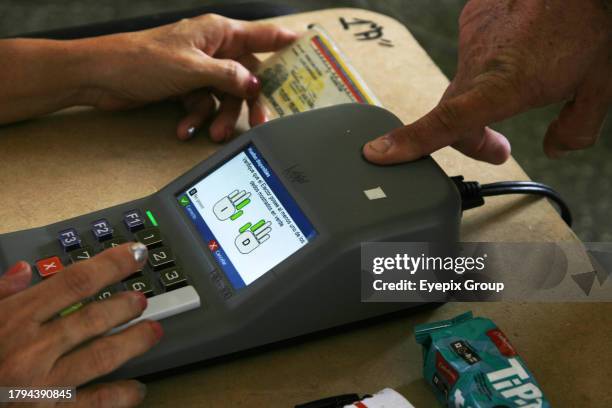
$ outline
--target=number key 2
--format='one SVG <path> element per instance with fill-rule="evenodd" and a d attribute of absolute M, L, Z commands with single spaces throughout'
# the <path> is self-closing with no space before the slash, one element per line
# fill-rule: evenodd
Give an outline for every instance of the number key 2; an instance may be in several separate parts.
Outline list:
<path fill-rule="evenodd" d="M 147 277 L 141 277 L 133 279 L 124 282 L 128 290 L 139 291 L 143 293 L 147 297 L 153 296 L 153 288 L 150 281 Z"/>
<path fill-rule="evenodd" d="M 160 280 L 166 291 L 170 291 L 187 285 L 187 281 L 180 268 L 171 268 L 160 271 Z"/>
<path fill-rule="evenodd" d="M 153 270 L 160 270 L 172 266 L 174 263 L 172 252 L 169 248 L 165 247 L 161 247 L 149 251 L 148 258 L 149 264 Z"/>

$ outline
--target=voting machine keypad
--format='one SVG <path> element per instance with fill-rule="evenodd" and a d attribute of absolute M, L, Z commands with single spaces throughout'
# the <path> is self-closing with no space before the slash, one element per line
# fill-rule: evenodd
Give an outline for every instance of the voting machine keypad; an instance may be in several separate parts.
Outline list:
<path fill-rule="evenodd" d="M 70 264 L 89 259 L 98 253 L 130 241 L 137 241 L 146 245 L 149 251 L 147 261 L 143 267 L 119 283 L 109 286 L 90 299 L 86 299 L 62 311 L 59 315 L 64 316 L 78 309 L 89 301 L 104 300 L 121 291 L 140 291 L 149 299 L 148 306 L 142 316 L 130 322 L 126 326 L 144 319 L 161 319 L 200 306 L 200 298 L 181 268 L 168 243 L 163 240 L 158 226 L 148 225 L 141 210 L 133 209 L 124 213 L 122 223 L 116 227 L 106 218 L 92 220 L 90 231 L 78 231 L 74 228 L 68 228 L 58 232 L 59 245 L 56 254 L 38 260 L 33 264 L 41 279 L 47 279 Z"/>

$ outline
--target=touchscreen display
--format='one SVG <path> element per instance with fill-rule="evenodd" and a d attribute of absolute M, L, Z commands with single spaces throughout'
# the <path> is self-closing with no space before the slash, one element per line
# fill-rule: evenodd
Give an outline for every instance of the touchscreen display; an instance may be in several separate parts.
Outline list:
<path fill-rule="evenodd" d="M 254 146 L 250 145 L 212 172 L 195 183 L 176 197 L 178 201 L 201 235 L 234 288 L 238 289 L 248 285 L 305 245 L 317 235 L 315 229 Z"/>

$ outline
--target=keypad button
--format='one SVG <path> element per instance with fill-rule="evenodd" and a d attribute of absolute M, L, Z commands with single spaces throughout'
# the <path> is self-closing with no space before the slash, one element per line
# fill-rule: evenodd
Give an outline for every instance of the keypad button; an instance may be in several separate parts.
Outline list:
<path fill-rule="evenodd" d="M 105 241 L 103 245 L 104 249 L 108 249 L 116 247 L 127 242 L 126 238 L 120 237 L 115 237 L 115 238 Z"/>
<path fill-rule="evenodd" d="M 71 263 L 75 263 L 79 261 L 87 260 L 94 256 L 94 253 L 91 247 L 87 246 L 85 246 L 85 247 L 71 251 L 68 253 Z"/>
<path fill-rule="evenodd" d="M 173 268 L 165 269 L 160 271 L 160 280 L 162 284 L 166 291 L 174 290 L 187 285 L 187 281 L 180 268 Z"/>
<path fill-rule="evenodd" d="M 56 273 L 63 269 L 63 265 L 59 257 L 55 256 L 42 259 L 35 262 L 36 268 L 40 276 L 44 278 L 51 276 Z"/>
<path fill-rule="evenodd" d="M 58 238 L 63 249 L 67 252 L 74 249 L 81 247 L 81 240 L 79 235 L 75 228 L 69 228 L 58 233 Z"/>
<path fill-rule="evenodd" d="M 112 238 L 113 234 L 113 229 L 111 225 L 108 220 L 103 218 L 96 221 L 92 222 L 91 227 L 92 225 L 92 232 L 95 238 L 100 242 Z"/>
<path fill-rule="evenodd" d="M 132 279 L 136 278 L 141 277 L 143 276 L 143 272 L 142 270 L 138 270 L 130 275 L 121 281 L 125 282 Z"/>
<path fill-rule="evenodd" d="M 147 297 L 153 296 L 153 289 L 152 285 L 150 281 L 147 277 L 140 277 L 129 280 L 125 282 L 126 288 L 133 291 L 139 291 Z"/>
<path fill-rule="evenodd" d="M 125 225 L 129 231 L 133 232 L 141 229 L 145 227 L 145 222 L 141 211 L 137 209 L 133 209 L 124 213 L 124 217 L 123 218 Z"/>
<path fill-rule="evenodd" d="M 161 247 L 150 250 L 148 256 L 148 260 L 149 264 L 153 270 L 159 270 L 167 268 L 174 265 L 174 261 L 172 252 L 169 248 L 165 247 Z"/>
<path fill-rule="evenodd" d="M 146 245 L 149 249 L 158 247 L 162 245 L 162 241 L 160 232 L 158 228 L 147 228 L 136 233 L 135 234 L 136 240 Z"/>
<path fill-rule="evenodd" d="M 97 294 L 95 297 L 96 300 L 104 300 L 109 298 L 118 291 L 111 287 L 107 287 Z"/>

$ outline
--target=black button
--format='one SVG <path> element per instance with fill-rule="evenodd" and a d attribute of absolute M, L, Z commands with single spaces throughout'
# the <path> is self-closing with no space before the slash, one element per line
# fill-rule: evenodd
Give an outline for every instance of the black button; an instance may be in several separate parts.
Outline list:
<path fill-rule="evenodd" d="M 84 247 L 80 249 L 77 249 L 72 251 L 68 253 L 71 263 L 75 263 L 79 261 L 87 260 L 94 256 L 94 253 L 91 247 L 87 246 Z"/>
<path fill-rule="evenodd" d="M 125 225 L 129 231 L 133 232 L 141 229 L 145 227 L 145 222 L 141 211 L 137 209 L 133 209 L 128 211 L 124 213 L 124 217 L 123 218 Z"/>
<path fill-rule="evenodd" d="M 92 228 L 92 232 L 96 239 L 101 242 L 106 240 L 112 238 L 113 233 L 113 229 L 111 225 L 107 219 L 102 218 L 95 221 L 91 224 Z"/>
<path fill-rule="evenodd" d="M 153 270 L 160 270 L 174 265 L 174 261 L 173 257 L 172 252 L 169 248 L 165 247 L 161 247 L 149 251 L 148 258 L 149 264 Z"/>
<path fill-rule="evenodd" d="M 118 291 L 111 287 L 107 287 L 97 294 L 95 297 L 96 300 L 104 300 L 109 298 Z"/>
<path fill-rule="evenodd" d="M 135 279 L 128 280 L 125 284 L 128 290 L 139 291 L 147 297 L 153 296 L 153 288 L 149 279 L 143 276 L 144 277 L 133 278 Z"/>
<path fill-rule="evenodd" d="M 174 290 L 187 285 L 187 281 L 180 268 L 171 268 L 160 271 L 160 280 L 162 284 L 166 291 Z"/>
<path fill-rule="evenodd" d="M 79 235 L 75 228 L 69 228 L 59 232 L 58 237 L 61 245 L 65 252 L 68 252 L 74 249 L 81 247 L 81 240 Z"/>
<path fill-rule="evenodd" d="M 143 272 L 142 270 L 138 270 L 122 280 L 124 282 L 125 282 L 132 279 L 136 278 L 141 277 L 143 276 Z"/>
<path fill-rule="evenodd" d="M 108 249 L 116 247 L 127 242 L 126 238 L 121 237 L 117 237 L 110 240 L 104 242 L 104 249 Z"/>
<path fill-rule="evenodd" d="M 149 249 L 161 246 L 162 242 L 161 235 L 159 229 L 154 227 L 152 228 L 148 228 L 135 233 L 136 240 L 146 245 Z"/>

